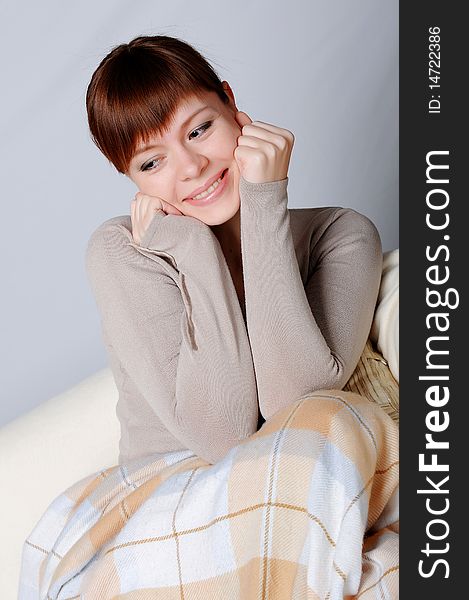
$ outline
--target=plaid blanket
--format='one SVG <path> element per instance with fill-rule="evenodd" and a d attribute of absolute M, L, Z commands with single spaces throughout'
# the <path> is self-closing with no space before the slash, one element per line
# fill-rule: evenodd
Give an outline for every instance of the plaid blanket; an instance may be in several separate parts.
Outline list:
<path fill-rule="evenodd" d="M 238 599 L 267 599 L 271 600 L 360 598 L 364 600 L 398 598 L 398 427 L 378 405 L 355 393 L 331 390 L 308 394 L 274 415 L 261 429 L 234 448 L 214 466 L 187 451 L 153 455 L 92 474 L 69 488 L 52 502 L 23 545 L 19 600 L 61 600 Z"/>

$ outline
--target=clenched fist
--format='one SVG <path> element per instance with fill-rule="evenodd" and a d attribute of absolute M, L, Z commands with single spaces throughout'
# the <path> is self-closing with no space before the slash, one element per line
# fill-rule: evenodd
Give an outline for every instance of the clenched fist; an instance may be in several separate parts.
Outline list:
<path fill-rule="evenodd" d="M 237 162 L 239 170 L 245 180 L 254 183 L 259 183 L 279 181 L 287 177 L 289 164 L 295 138 L 292 132 L 274 125 L 258 121 L 253 122 L 245 112 L 240 111 L 236 112 L 236 120 L 241 128 L 241 134 L 238 138 L 237 145 L 234 151 L 234 156 Z"/>

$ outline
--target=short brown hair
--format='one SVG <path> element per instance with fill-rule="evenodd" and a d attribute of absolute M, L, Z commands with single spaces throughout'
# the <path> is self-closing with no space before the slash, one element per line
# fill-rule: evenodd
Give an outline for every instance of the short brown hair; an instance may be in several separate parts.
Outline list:
<path fill-rule="evenodd" d="M 117 46 L 102 60 L 92 77 L 86 92 L 86 105 L 91 136 L 96 145 L 120 173 L 126 173 L 137 146 L 140 142 L 146 143 L 152 134 L 160 134 L 167 130 L 181 102 L 191 95 L 200 97 L 203 92 L 214 91 L 226 105 L 229 101 L 221 82 L 213 68 L 201 54 L 189 44 L 177 38 L 162 36 L 139 36 L 128 43 Z"/>

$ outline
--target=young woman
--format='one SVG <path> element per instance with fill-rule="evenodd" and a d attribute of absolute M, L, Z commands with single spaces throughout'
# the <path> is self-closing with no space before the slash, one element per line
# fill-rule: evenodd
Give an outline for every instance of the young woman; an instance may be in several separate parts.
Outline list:
<path fill-rule="evenodd" d="M 93 75 L 87 94 L 88 119 L 93 140 L 118 171 L 133 180 L 137 190 L 128 215 L 110 218 L 92 233 L 86 255 L 87 270 L 102 320 L 102 331 L 119 394 L 117 412 L 121 425 L 119 465 L 109 471 L 106 493 L 95 475 L 72 491 L 97 506 L 106 494 L 105 512 L 119 519 L 99 541 L 84 528 L 81 533 L 91 543 L 94 567 L 84 568 L 83 556 L 70 545 L 67 561 L 49 557 L 40 582 L 50 597 L 66 583 L 68 594 L 86 591 L 90 597 L 109 598 L 118 593 L 168 589 L 185 590 L 184 597 L 243 598 L 265 598 L 348 597 L 397 597 L 397 429 L 389 417 L 363 397 L 340 391 L 354 370 L 368 337 L 380 282 L 382 254 L 378 231 L 367 218 L 352 210 L 338 207 L 287 209 L 288 168 L 295 137 L 289 130 L 250 118 L 237 108 L 232 89 L 194 48 L 179 39 L 162 36 L 144 36 L 117 47 L 106 56 Z M 219 537 L 196 541 L 186 555 L 179 548 L 173 563 L 167 551 L 147 547 L 148 557 L 137 559 L 139 575 L 130 575 L 115 554 L 143 539 L 156 541 L 157 522 L 170 525 L 184 493 L 186 515 L 199 514 L 201 501 L 209 507 L 201 529 L 218 518 L 232 519 L 233 514 L 258 514 L 251 521 L 231 523 L 231 560 L 218 558 L 227 550 Z M 158 486 L 175 463 L 191 475 L 192 502 L 183 487 L 176 509 L 167 508 L 167 495 Z M 176 583 L 169 574 L 167 582 L 140 566 L 165 561 L 165 569 L 178 574 Z M 205 489 L 207 476 L 223 483 L 229 500 L 224 508 L 216 507 L 222 492 Z M 223 596 L 222 589 L 236 566 L 236 586 Z M 77 527 L 71 510 L 61 535 Z M 129 485 L 122 500 L 122 481 Z M 118 571 L 119 586 L 110 576 Z M 143 498 L 148 511 L 142 517 Z M 215 554 L 207 554 L 207 541 Z M 371 541 L 363 546 L 365 532 Z"/>

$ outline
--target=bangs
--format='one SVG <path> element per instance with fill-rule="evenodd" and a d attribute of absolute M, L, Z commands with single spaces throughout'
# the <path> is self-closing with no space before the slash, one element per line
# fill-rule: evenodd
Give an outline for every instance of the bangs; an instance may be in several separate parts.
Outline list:
<path fill-rule="evenodd" d="M 120 134 L 115 146 L 120 145 L 122 158 L 127 170 L 132 158 L 139 147 L 149 142 L 151 137 L 155 135 L 161 136 L 168 132 L 174 121 L 175 114 L 184 103 L 192 97 L 196 97 L 203 102 L 206 90 L 184 87 L 177 89 L 174 84 L 172 87 L 164 90 L 160 93 L 153 90 L 146 96 L 139 98 L 137 103 L 132 97 L 132 103 L 123 107 L 115 126 Z"/>

